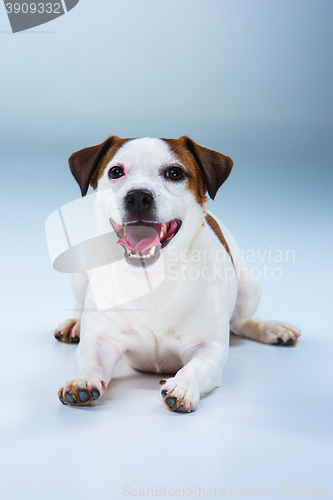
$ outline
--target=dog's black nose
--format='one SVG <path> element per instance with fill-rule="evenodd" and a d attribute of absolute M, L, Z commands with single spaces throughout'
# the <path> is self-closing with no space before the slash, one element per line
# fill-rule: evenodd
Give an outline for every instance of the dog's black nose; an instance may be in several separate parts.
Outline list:
<path fill-rule="evenodd" d="M 151 209 L 153 205 L 154 199 L 152 192 L 148 190 L 142 189 L 136 189 L 128 192 L 125 198 L 125 203 L 128 209 L 136 213 L 141 214 Z"/>

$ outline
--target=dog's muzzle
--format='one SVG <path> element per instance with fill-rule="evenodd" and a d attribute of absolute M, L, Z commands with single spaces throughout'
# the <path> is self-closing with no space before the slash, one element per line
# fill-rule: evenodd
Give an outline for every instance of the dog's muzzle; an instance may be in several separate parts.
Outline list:
<path fill-rule="evenodd" d="M 166 247 L 168 243 L 172 240 L 177 233 L 182 223 L 179 219 L 173 219 L 167 222 L 149 222 L 140 220 L 120 225 L 111 219 L 109 220 L 119 238 L 117 243 L 125 248 L 125 257 L 128 262 L 133 264 L 140 259 L 144 259 L 147 264 L 153 263 L 159 256 L 162 249 Z"/>

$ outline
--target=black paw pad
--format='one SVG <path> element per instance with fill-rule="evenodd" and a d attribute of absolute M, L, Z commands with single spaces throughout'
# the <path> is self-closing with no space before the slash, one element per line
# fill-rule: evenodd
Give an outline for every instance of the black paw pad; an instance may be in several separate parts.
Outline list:
<path fill-rule="evenodd" d="M 54 336 L 57 340 L 61 341 L 63 337 L 60 331 L 56 333 L 55 332 Z"/>
<path fill-rule="evenodd" d="M 70 341 L 72 342 L 70 343 L 79 343 L 80 339 L 80 337 L 78 336 L 73 336 L 75 337 L 71 337 Z"/>
<path fill-rule="evenodd" d="M 285 343 L 282 338 L 277 338 L 277 342 L 272 344 L 273 345 L 289 346 L 293 346 L 294 344 L 294 340 L 292 339 L 288 339 Z"/>
<path fill-rule="evenodd" d="M 59 396 L 59 399 L 61 403 L 65 405 L 66 404 L 67 404 L 62 396 Z"/>
<path fill-rule="evenodd" d="M 160 380 L 159 383 L 160 385 L 164 385 L 167 381 L 164 379 Z"/>
<path fill-rule="evenodd" d="M 100 397 L 100 393 L 97 389 L 93 389 L 92 392 L 92 396 L 93 400 L 95 400 L 99 398 Z"/>
<path fill-rule="evenodd" d="M 75 401 L 72 395 L 68 393 L 68 394 L 65 395 L 65 397 L 66 401 L 72 404 L 73 403 L 75 403 Z"/>
<path fill-rule="evenodd" d="M 176 403 L 176 399 L 171 397 L 170 397 L 166 399 L 166 402 L 170 408 L 173 408 L 174 407 Z"/>
<path fill-rule="evenodd" d="M 80 390 L 82 391 L 79 391 L 79 397 L 80 401 L 84 403 L 85 402 L 89 400 L 90 398 L 89 394 L 84 390 Z"/>
<path fill-rule="evenodd" d="M 161 392 L 162 397 L 163 397 L 167 394 L 167 390 L 163 389 Z"/>

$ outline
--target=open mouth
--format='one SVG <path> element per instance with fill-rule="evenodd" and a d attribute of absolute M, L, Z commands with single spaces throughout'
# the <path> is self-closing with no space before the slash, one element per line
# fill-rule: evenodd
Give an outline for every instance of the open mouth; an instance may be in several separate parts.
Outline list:
<path fill-rule="evenodd" d="M 161 249 L 165 248 L 177 233 L 182 223 L 180 219 L 174 219 L 167 222 L 151 222 L 141 221 L 131 222 L 121 225 L 119 225 L 110 218 L 110 222 L 114 229 L 119 239 L 117 243 L 125 248 L 125 257 L 129 260 L 136 259 L 155 260 L 159 255 Z"/>

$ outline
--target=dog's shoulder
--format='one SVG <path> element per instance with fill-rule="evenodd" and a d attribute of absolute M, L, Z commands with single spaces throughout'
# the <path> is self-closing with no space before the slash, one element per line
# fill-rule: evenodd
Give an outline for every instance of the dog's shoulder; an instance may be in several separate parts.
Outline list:
<path fill-rule="evenodd" d="M 210 227 L 213 231 L 229 255 L 234 265 L 234 263 L 233 256 L 226 238 L 224 234 L 225 230 L 222 225 L 212 214 L 207 212 L 205 216 L 205 221 Z"/>

